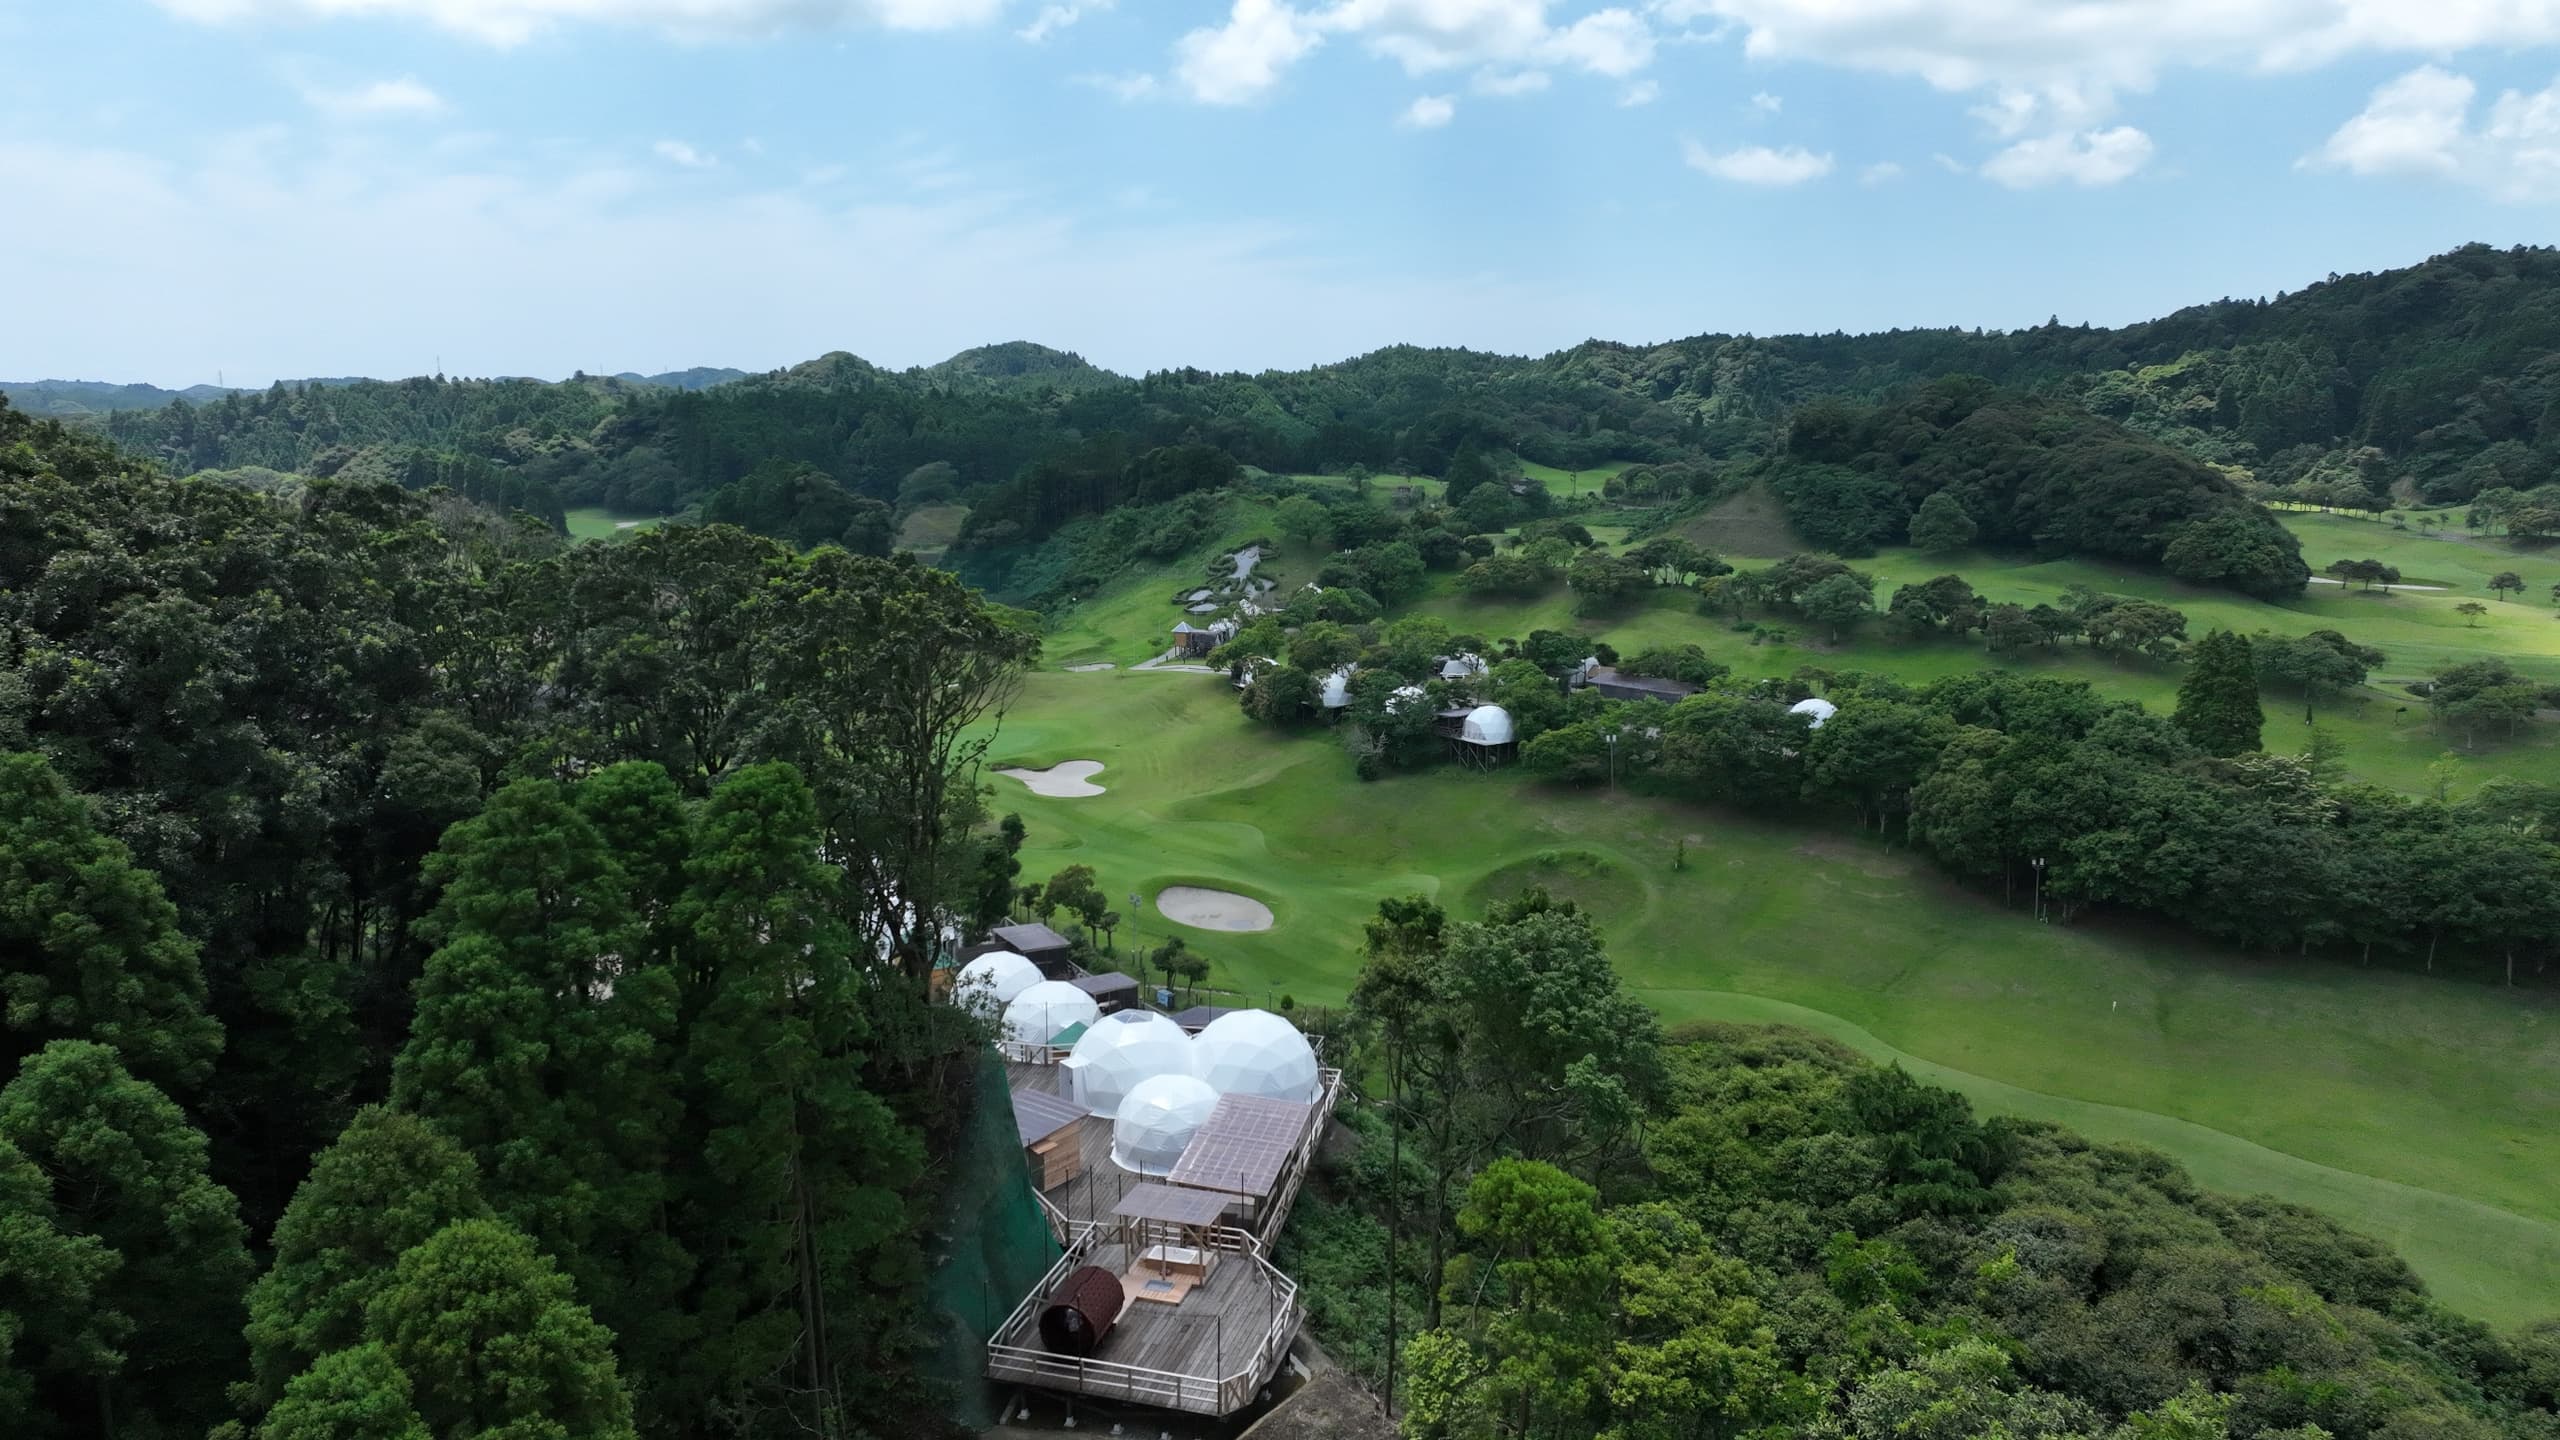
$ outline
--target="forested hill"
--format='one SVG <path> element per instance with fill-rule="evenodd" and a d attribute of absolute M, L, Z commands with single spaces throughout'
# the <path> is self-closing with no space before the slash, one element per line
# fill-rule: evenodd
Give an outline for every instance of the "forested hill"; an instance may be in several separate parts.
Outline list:
<path fill-rule="evenodd" d="M 181 401 L 194 405 L 216 404 L 231 396 L 251 396 L 260 392 L 249 388 L 199 384 L 173 390 L 148 384 L 63 380 L 0 381 L 0 391 L 16 408 L 42 418 L 71 419 L 128 410 L 155 410 Z M 609 378 L 625 387 L 697 391 L 744 377 L 748 372 L 723 367 L 699 367 L 649 376 L 626 371 Z M 292 390 L 337 388 L 378 383 L 360 377 L 319 377 L 278 383 L 281 388 Z M 587 378 L 582 374 L 565 383 L 580 383 Z"/>
<path fill-rule="evenodd" d="M 2388 500 L 2460 501 L 2498 486 L 2528 491 L 2553 477 L 2560 434 L 2560 250 L 2470 247 L 2404 270 L 2326 280 L 2275 300 L 2224 300 L 2118 330 L 2050 325 L 2017 332 L 1938 330 L 1780 337 L 1709 335 L 1647 347 L 1592 342 L 1540 359 L 1399 346 L 1315 369 L 1255 374 L 1170 370 L 1125 380 L 1067 353 L 1017 341 L 902 373 L 841 353 L 697 392 L 582 378 L 569 382 L 420 380 L 295 388 L 109 415 L 102 424 L 126 448 L 183 471 L 251 466 L 326 476 L 368 447 L 413 447 L 492 466 L 557 503 L 675 514 L 772 463 L 818 469 L 846 493 L 890 505 L 983 500 L 1007 484 L 1038 489 L 1022 513 L 1054 519 L 1101 508 L 1144 486 L 1135 469 L 1169 446 L 1208 446 L 1238 465 L 1293 472 L 1367 468 L 1442 475 L 1464 449 L 1572 470 L 1612 461 L 1703 462 L 1711 469 L 1785 459 L 1789 417 L 1816 398 L 1900 404 L 1920 385 L 1971 374 L 2034 403 L 1999 408 L 2071 430 L 2071 443 L 2010 447 L 2029 490 L 2076 484 L 2075 465 L 2095 454 L 2145 472 L 2138 504 L 2088 526 L 2033 527 L 2003 538 L 2069 550 L 2073 534 L 2136 531 L 2145 558 L 2161 558 L 2179 526 L 2236 511 L 2230 497 L 2310 479 Z M 2282 560 L 2242 588 L 2281 589 Z M 1872 519 L 1882 540 L 1897 520 L 1890 506 Z M 983 542 L 999 519 L 990 515 L 962 543 Z M 767 476 L 763 488 L 810 491 Z"/>

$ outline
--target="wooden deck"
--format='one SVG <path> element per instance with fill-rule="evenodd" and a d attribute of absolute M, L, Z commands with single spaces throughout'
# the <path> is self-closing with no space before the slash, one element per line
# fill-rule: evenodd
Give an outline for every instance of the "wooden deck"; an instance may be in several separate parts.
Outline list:
<path fill-rule="evenodd" d="M 1209 1416 L 1227 1416 L 1250 1405 L 1282 1366 L 1305 1317 L 1296 1284 L 1266 1261 L 1266 1247 L 1286 1220 L 1341 1091 L 1341 1071 L 1326 1068 L 1308 1124 L 1273 1195 L 1258 1204 L 1243 1199 L 1228 1208 L 1229 1222 L 1208 1232 L 1214 1257 L 1208 1275 L 1176 1305 L 1130 1296 L 1095 1356 L 1080 1360 L 1049 1353 L 1038 1338 L 1039 1317 L 1068 1275 L 1088 1264 L 1125 1276 L 1146 1244 L 1179 1239 L 1122 1222 L 1113 1213 L 1128 1193 L 1148 1178 L 1120 1169 L 1111 1159 L 1111 1122 L 1095 1115 L 1080 1122 L 1081 1174 L 1039 1194 L 1053 1231 L 1066 1252 L 989 1338 L 986 1372 L 989 1379 Z M 1055 1093 L 1060 1073 L 1053 1056 L 1008 1055 L 1008 1081 L 1014 1089 Z"/>
<path fill-rule="evenodd" d="M 988 1345 L 989 1378 L 1198 1414 L 1224 1415 L 1249 1406 L 1281 1367 L 1305 1315 L 1294 1284 L 1265 1261 L 1250 1236 L 1222 1229 L 1208 1276 L 1175 1305 L 1130 1296 L 1095 1356 L 1080 1360 L 1050 1353 L 1039 1343 L 1038 1320 L 1050 1297 L 1072 1272 L 1089 1264 L 1123 1275 L 1137 1263 L 1137 1253 L 1115 1229 L 1092 1225 L 998 1330 Z"/>

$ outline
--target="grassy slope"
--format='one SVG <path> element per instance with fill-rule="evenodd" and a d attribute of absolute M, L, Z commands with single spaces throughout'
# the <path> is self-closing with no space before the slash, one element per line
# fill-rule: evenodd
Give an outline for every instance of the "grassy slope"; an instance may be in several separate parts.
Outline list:
<path fill-rule="evenodd" d="M 604 507 L 581 507 L 566 511 L 565 518 L 572 540 L 609 539 L 661 524 L 664 517 L 615 511 Z M 626 526 L 621 522 L 633 522 Z"/>
<path fill-rule="evenodd" d="M 956 504 L 921 506 L 908 515 L 902 524 L 895 542 L 896 549 L 914 552 L 927 563 L 938 561 L 957 535 L 969 512 L 968 506 Z"/>
<path fill-rule="evenodd" d="M 1102 798 L 1043 800 L 999 779 L 998 803 L 1032 822 L 1027 873 L 1090 863 L 1113 895 L 1191 880 L 1249 893 L 1272 905 L 1280 924 L 1262 936 L 1186 934 L 1217 965 L 1213 980 L 1262 1000 L 1340 1001 L 1353 977 L 1359 923 L 1385 895 L 1425 890 L 1464 910 L 1487 875 L 1555 851 L 1587 856 L 1574 883 L 1620 897 L 1605 921 L 1621 971 L 1668 1016 L 1789 1020 L 1911 1064 L 1996 1110 L 2058 1120 L 2097 1136 L 2153 1144 L 2179 1157 L 2210 1185 L 2311 1203 L 2400 1246 L 2449 1301 L 2510 1322 L 2551 1308 L 2560 1288 L 2560 1142 L 2560 1007 L 2493 988 L 2346 966 L 2233 956 L 2174 935 L 2041 926 L 1943 883 L 1923 861 L 1819 829 L 1782 826 L 1665 802 L 1559 791 L 1448 769 L 1364 786 L 1325 736 L 1280 737 L 1245 724 L 1223 684 L 1194 674 L 1036 675 L 995 747 L 1001 763 L 1102 760 Z M 1149 910 L 1130 933 L 1161 937 L 1166 924 Z M 1680 836 L 1689 842 L 1687 868 L 1671 867 Z"/>

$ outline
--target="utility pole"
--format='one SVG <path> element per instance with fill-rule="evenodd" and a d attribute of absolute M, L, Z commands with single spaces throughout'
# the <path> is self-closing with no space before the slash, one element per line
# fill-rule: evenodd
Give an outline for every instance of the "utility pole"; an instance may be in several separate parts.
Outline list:
<path fill-rule="evenodd" d="M 2038 856 L 2031 861 L 2035 877 L 2032 908 L 2035 918 L 2041 922 L 2046 920 L 2046 914 L 2041 898 L 2041 881 L 2047 862 L 2046 857 Z"/>

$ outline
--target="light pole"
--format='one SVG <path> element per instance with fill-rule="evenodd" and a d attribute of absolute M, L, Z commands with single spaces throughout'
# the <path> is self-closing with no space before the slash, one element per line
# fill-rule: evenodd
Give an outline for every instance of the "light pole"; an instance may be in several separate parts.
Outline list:
<path fill-rule="evenodd" d="M 2041 899 L 2041 881 L 2047 862 L 2046 857 L 2038 856 L 2031 861 L 2035 878 L 2032 907 L 2035 918 L 2042 922 L 2046 918 Z"/>
<path fill-rule="evenodd" d="M 1603 734 L 1608 748 L 1608 788 L 1614 789 L 1614 762 L 1615 750 L 1620 734 L 1614 729 Z"/>

